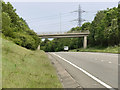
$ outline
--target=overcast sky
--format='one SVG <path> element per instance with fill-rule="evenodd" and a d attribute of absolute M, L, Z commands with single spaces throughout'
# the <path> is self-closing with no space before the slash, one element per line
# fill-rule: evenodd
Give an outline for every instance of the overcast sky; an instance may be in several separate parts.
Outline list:
<path fill-rule="evenodd" d="M 87 12 L 83 13 L 82 14 L 82 19 L 90 22 L 94 19 L 96 13 L 100 10 L 106 10 L 108 8 L 117 7 L 118 2 L 116 1 L 118 0 L 114 0 L 116 2 L 106 2 L 109 1 L 114 1 L 112 0 L 97 0 L 95 1 L 99 1 L 101 2 L 99 2 L 94 2 L 95 0 L 90 0 L 89 1 L 89 2 L 84 2 L 86 1 L 88 1 L 89 0 L 85 0 L 82 2 L 76 2 L 77 0 L 65 0 L 68 1 L 74 1 L 74 2 L 52 2 L 57 0 L 50 0 L 49 1 L 49 2 L 42 2 L 43 0 L 5 0 L 3 1 L 7 2 L 7 1 L 11 2 L 14 7 L 17 11 L 16 11 L 20 17 L 22 17 L 28 24 L 30 28 L 34 30 L 34 31 L 38 33 L 47 32 L 61 32 L 59 31 L 65 32 L 69 30 L 73 27 L 75 27 L 79 24 L 78 23 L 77 21 L 71 21 L 78 18 L 78 14 L 77 12 L 71 13 L 72 12 L 78 10 L 79 3 L 81 5 L 81 9 Z M 61 15 L 61 30 L 60 27 L 60 13 Z M 84 0 L 82 0 L 80 0 L 78 1 L 82 1 Z M 45 1 L 48 1 L 48 0 L 44 0 Z M 29 2 L 28 2 L 26 1 L 30 1 Z M 32 1 L 32 3 L 30 2 L 31 1 Z M 105 2 L 102 2 L 101 1 L 103 1 Z M 84 23 L 86 22 L 81 22 Z M 37 2 L 38 1 L 40 2 Z"/>

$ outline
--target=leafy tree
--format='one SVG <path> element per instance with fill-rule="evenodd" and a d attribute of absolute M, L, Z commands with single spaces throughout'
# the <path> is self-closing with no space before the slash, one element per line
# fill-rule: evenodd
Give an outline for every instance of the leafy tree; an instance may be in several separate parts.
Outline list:
<path fill-rule="evenodd" d="M 10 36 L 8 37 L 13 36 L 12 30 L 10 26 L 11 24 L 11 19 L 7 13 L 3 12 L 2 15 L 2 32 L 3 32 L 5 36 Z"/>
<path fill-rule="evenodd" d="M 17 15 L 16 10 L 17 9 L 14 9 L 12 5 L 8 2 L 9 3 L 6 3 L 2 1 L 2 33 L 3 33 L 5 37 L 10 38 L 8 39 L 12 40 L 17 44 L 28 49 L 36 50 L 41 41 L 35 32 L 29 28 L 29 27 L 25 20 L 24 20 L 20 17 Z"/>
<path fill-rule="evenodd" d="M 120 4 L 118 4 L 118 11 L 117 15 L 118 21 L 118 42 L 120 45 Z"/>

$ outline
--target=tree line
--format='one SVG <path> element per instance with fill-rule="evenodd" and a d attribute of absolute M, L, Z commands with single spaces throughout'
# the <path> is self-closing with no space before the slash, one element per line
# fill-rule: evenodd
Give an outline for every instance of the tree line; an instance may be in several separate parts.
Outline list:
<path fill-rule="evenodd" d="M 120 44 L 119 40 L 120 42 L 120 5 L 119 3 L 118 7 L 110 8 L 112 9 L 107 8 L 107 10 L 98 11 L 94 19 L 91 23 L 89 22 L 84 23 L 81 27 L 73 27 L 70 31 L 69 29 L 68 33 L 76 31 L 82 31 L 80 32 L 88 30 L 90 31 L 90 35 L 88 37 L 88 47 L 105 47 L 118 45 Z M 50 41 L 47 39 L 41 43 L 41 49 L 47 52 L 59 51 L 63 51 L 63 47 L 65 46 L 69 46 L 69 49 L 75 49 L 83 47 L 83 38 L 56 38 L 58 39 L 53 39 L 55 40 Z"/>
<path fill-rule="evenodd" d="M 2 14 L 1 12 L 2 16 L 2 33 L 3 37 L 5 37 L 7 39 L 11 40 L 17 44 L 28 49 L 35 50 L 36 50 L 41 41 L 35 32 L 29 28 L 29 27 L 25 20 L 17 15 L 16 11 L 11 4 L 12 3 L 7 2 L 6 4 L 3 0 L 2 3 Z"/>
<path fill-rule="evenodd" d="M 47 39 L 44 40 L 46 41 L 41 42 L 41 40 L 33 30 L 31 30 L 25 20 L 17 15 L 16 11 L 13 7 L 9 2 L 5 3 L 6 2 L 2 1 L 2 22 L 0 22 L 2 25 L 2 31 L 3 37 L 7 38 L 7 39 L 11 40 L 17 44 L 28 49 L 35 50 L 36 50 L 39 44 L 41 44 L 41 49 L 47 52 L 62 51 L 64 46 L 69 46 L 69 49 L 74 49 L 83 47 L 83 38 L 58 38 L 54 39 L 51 41 Z M 88 30 L 90 31 L 90 35 L 88 37 L 88 47 L 93 47 L 97 46 L 101 47 L 105 47 L 119 45 L 120 43 L 120 5 L 117 6 L 119 7 L 115 7 L 110 9 L 109 8 L 106 10 L 98 11 L 94 19 L 91 23 L 89 22 L 84 23 L 81 27 L 74 27 L 69 30 L 68 33 L 76 31 L 84 32 L 84 31 Z"/>

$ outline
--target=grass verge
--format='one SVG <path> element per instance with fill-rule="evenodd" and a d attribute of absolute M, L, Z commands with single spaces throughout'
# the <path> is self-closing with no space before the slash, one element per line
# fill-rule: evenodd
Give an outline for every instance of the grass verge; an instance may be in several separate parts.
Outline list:
<path fill-rule="evenodd" d="M 82 48 L 77 49 L 69 50 L 69 52 L 96 52 L 109 53 L 117 53 L 115 54 L 120 53 L 120 47 L 116 46 L 113 47 L 102 48 L 98 47 L 91 47 L 90 49 L 90 47 L 86 49 Z"/>
<path fill-rule="evenodd" d="M 56 71 L 49 61 L 47 56 L 44 52 L 39 50 L 40 51 L 34 51 L 28 50 L 15 44 L 12 42 L 6 40 L 2 40 L 2 77 L 2 87 L 5 88 L 61 88 L 62 86 L 57 76 Z"/>

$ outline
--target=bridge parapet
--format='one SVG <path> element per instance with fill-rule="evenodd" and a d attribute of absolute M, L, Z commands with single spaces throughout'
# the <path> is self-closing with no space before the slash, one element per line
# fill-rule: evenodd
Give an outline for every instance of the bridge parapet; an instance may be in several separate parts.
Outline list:
<path fill-rule="evenodd" d="M 78 31 L 66 32 L 41 32 L 37 34 L 40 35 L 48 35 L 61 34 L 68 34 L 72 33 L 70 34 L 77 33 L 86 33 L 90 34 L 89 30 L 85 30 L 87 31 Z"/>

